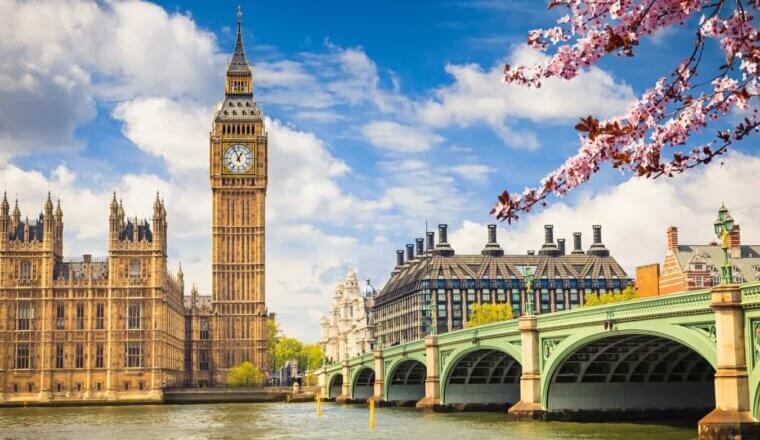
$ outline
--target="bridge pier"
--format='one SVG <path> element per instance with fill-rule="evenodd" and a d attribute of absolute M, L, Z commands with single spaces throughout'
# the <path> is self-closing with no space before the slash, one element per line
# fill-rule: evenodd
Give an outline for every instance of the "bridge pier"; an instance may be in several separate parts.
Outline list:
<path fill-rule="evenodd" d="M 321 400 L 326 400 L 329 396 L 329 386 L 326 368 L 322 366 L 317 375 L 317 382 L 319 387 Z"/>
<path fill-rule="evenodd" d="M 375 378 L 373 388 L 373 395 L 367 399 L 369 400 L 373 400 L 377 403 L 381 403 L 385 401 L 384 390 L 384 359 L 382 350 L 376 349 L 373 354 L 374 356 L 374 366 Z"/>
<path fill-rule="evenodd" d="M 525 315 L 519 318 L 518 327 L 521 337 L 522 372 L 520 379 L 520 401 L 508 409 L 507 420 L 537 420 L 544 419 L 546 412 L 541 402 L 541 374 L 539 364 L 539 357 L 540 353 L 537 320 L 536 316 Z"/>
<path fill-rule="evenodd" d="M 349 403 L 351 399 L 351 382 L 349 362 L 347 359 L 342 362 L 342 372 L 343 380 L 342 384 L 341 393 L 336 399 L 336 403 L 342 404 Z"/>
<path fill-rule="evenodd" d="M 760 425 L 751 412 L 745 350 L 744 313 L 741 303 L 741 291 L 739 285 L 721 285 L 712 289 L 712 300 L 711 304 L 715 314 L 715 319 L 717 346 L 717 367 L 715 375 L 715 409 L 699 421 L 698 428 L 699 439 L 739 439 L 760 438 Z"/>
<path fill-rule="evenodd" d="M 438 335 L 426 335 L 424 343 L 425 347 L 426 369 L 425 392 L 425 397 L 416 403 L 417 410 L 432 410 L 435 406 L 440 405 L 440 361 L 438 339 Z"/>

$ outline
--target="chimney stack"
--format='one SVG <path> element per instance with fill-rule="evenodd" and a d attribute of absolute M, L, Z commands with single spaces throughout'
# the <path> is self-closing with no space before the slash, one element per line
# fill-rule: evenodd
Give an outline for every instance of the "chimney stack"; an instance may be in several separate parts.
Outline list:
<path fill-rule="evenodd" d="M 406 257 L 407 263 L 411 263 L 414 258 L 414 245 L 412 244 L 407 244 L 406 247 Z"/>
<path fill-rule="evenodd" d="M 497 224 L 488 224 L 488 240 L 485 248 L 481 251 L 481 255 L 496 256 L 504 256 L 504 251 L 500 247 L 497 241 Z"/>
<path fill-rule="evenodd" d="M 565 255 L 566 251 L 565 246 L 565 239 L 559 239 L 557 240 L 559 251 L 559 255 Z"/>
<path fill-rule="evenodd" d="M 728 237 L 728 241 L 729 249 L 731 254 L 731 258 L 741 258 L 741 252 L 740 227 L 738 224 L 734 224 L 732 229 Z"/>
<path fill-rule="evenodd" d="M 582 233 L 580 232 L 574 232 L 573 235 L 574 244 L 574 248 L 572 252 L 572 254 L 584 254 L 584 252 L 582 248 Z"/>
<path fill-rule="evenodd" d="M 554 242 L 553 229 L 553 225 L 544 225 L 545 233 L 545 241 L 538 253 L 540 255 L 555 256 L 559 254 L 559 250 L 557 246 Z"/>
<path fill-rule="evenodd" d="M 404 263 L 404 251 L 402 250 L 397 250 L 396 253 L 396 259 L 397 263 L 396 264 L 397 268 L 402 266 Z"/>
<path fill-rule="evenodd" d="M 602 242 L 602 238 L 601 225 L 593 225 L 593 242 L 587 254 L 596 256 L 600 257 L 604 257 L 609 256 L 609 252 L 606 248 Z"/>
<path fill-rule="evenodd" d="M 422 238 L 416 238 L 415 242 L 416 246 L 416 256 L 417 258 L 421 258 L 424 254 L 424 239 Z"/>
<path fill-rule="evenodd" d="M 678 240 L 678 231 L 677 227 L 673 226 L 669 226 L 667 229 L 667 249 L 670 254 L 676 251 L 679 245 Z"/>
<path fill-rule="evenodd" d="M 433 231 L 430 231 L 426 232 L 426 241 L 427 239 L 426 248 L 426 252 L 430 254 L 433 250 L 435 246 L 435 242 L 434 237 L 435 233 Z"/>
<path fill-rule="evenodd" d="M 439 239 L 438 243 L 433 251 L 433 255 L 444 256 L 454 256 L 454 251 L 451 247 L 447 241 L 447 224 L 439 224 L 438 228 L 439 230 Z"/>

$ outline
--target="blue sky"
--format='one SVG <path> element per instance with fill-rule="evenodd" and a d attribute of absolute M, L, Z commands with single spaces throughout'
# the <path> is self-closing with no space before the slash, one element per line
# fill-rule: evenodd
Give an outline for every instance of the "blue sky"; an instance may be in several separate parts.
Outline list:
<path fill-rule="evenodd" d="M 267 234 L 267 294 L 270 310 L 278 313 L 286 333 L 314 341 L 320 314 L 327 311 L 335 283 L 351 268 L 380 287 L 393 267 L 394 250 L 424 234 L 425 222 L 450 224 L 450 240 L 458 252 L 478 252 L 484 242 L 488 211 L 501 189 L 519 190 L 536 182 L 579 148 L 577 134 L 572 127 L 580 115 L 613 116 L 675 65 L 691 44 L 690 31 L 669 28 L 638 47 L 635 59 L 611 57 L 571 82 L 550 81 L 540 90 L 518 89 L 499 83 L 501 64 L 541 59 L 522 44 L 529 29 L 551 26 L 558 15 L 533 0 L 330 2 L 243 1 L 244 36 L 249 60 L 253 63 L 256 94 L 267 116 L 271 155 Z M 160 189 L 169 209 L 170 261 L 174 271 L 181 260 L 188 279 L 209 295 L 210 199 L 207 176 L 208 131 L 215 103 L 223 98 L 223 73 L 234 42 L 236 2 L 100 2 L 68 1 L 24 3 L 0 1 L 0 181 L 30 217 L 36 216 L 48 189 L 61 198 L 65 214 L 66 255 L 106 253 L 107 206 L 113 189 L 119 192 L 130 215 L 149 216 L 154 193 Z M 590 234 L 592 224 L 604 224 L 606 244 L 626 268 L 663 260 L 665 226 L 678 224 L 686 241 L 710 241 L 710 219 L 723 199 L 740 222 L 747 242 L 760 238 L 750 220 L 760 214 L 759 202 L 745 196 L 760 176 L 757 137 L 750 137 L 720 164 L 669 181 L 647 182 L 605 169 L 583 189 L 499 232 L 507 252 L 523 253 L 540 245 L 542 224 L 553 223 L 558 234 L 568 239 L 575 230 Z M 714 48 L 707 53 L 707 66 L 721 62 Z"/>

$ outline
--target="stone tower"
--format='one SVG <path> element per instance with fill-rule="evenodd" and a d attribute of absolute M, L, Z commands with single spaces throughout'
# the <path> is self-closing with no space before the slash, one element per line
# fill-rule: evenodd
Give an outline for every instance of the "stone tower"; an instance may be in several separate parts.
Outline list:
<path fill-rule="evenodd" d="M 266 369 L 266 326 L 267 312 L 265 304 L 265 200 L 267 184 L 267 138 L 261 110 L 254 99 L 252 69 L 247 61 L 242 36 L 241 23 L 242 13 L 238 10 L 237 36 L 234 52 L 226 73 L 224 102 L 217 109 L 210 138 L 210 182 L 212 193 L 212 302 L 214 313 L 212 361 L 217 383 L 224 381 L 227 369 L 244 361 L 250 361 L 261 369 Z"/>

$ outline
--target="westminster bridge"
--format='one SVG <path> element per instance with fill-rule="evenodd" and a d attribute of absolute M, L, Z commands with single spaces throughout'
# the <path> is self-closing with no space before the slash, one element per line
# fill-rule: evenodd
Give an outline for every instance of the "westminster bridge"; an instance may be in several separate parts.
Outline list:
<path fill-rule="evenodd" d="M 498 407 L 508 408 L 507 417 L 516 420 L 576 419 L 597 420 L 624 418 L 690 415 L 705 415 L 699 422 L 700 438 L 760 438 L 757 421 L 760 417 L 760 282 L 740 285 L 722 285 L 715 288 L 520 318 L 437 335 L 428 335 L 424 339 L 382 349 L 317 369 L 322 397 L 342 403 L 375 402 L 391 405 L 413 404 L 419 409 L 447 410 Z"/>

